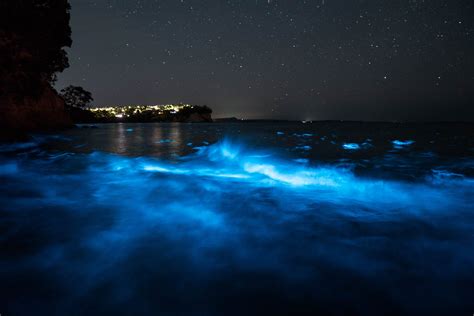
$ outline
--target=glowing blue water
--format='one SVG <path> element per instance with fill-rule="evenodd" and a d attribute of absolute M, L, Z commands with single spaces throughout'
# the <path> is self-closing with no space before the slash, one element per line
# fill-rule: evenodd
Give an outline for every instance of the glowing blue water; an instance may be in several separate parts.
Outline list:
<path fill-rule="evenodd" d="M 415 142 L 412 140 L 401 141 L 399 140 L 395 140 L 392 142 L 394 145 L 395 146 L 408 146 L 413 144 Z"/>
<path fill-rule="evenodd" d="M 347 150 L 358 150 L 360 149 L 360 145 L 355 143 L 350 143 L 346 144 L 343 144 L 343 148 Z"/>
<path fill-rule="evenodd" d="M 287 314 L 295 309 L 316 314 L 399 314 L 472 312 L 474 292 L 474 181 L 469 172 L 473 165 L 470 157 L 435 160 L 435 154 L 420 153 L 390 154 L 390 139 L 383 140 L 388 152 L 370 158 L 371 165 L 363 175 L 356 174 L 359 162 L 346 159 L 342 163 L 317 161 L 302 145 L 317 151 L 320 138 L 305 143 L 289 129 L 280 134 L 268 127 L 256 139 L 266 139 L 267 147 L 244 141 L 245 135 L 227 138 L 214 131 L 212 142 L 180 136 L 172 129 L 144 133 L 142 126 L 134 126 L 133 131 L 118 135 L 117 143 L 114 152 L 84 150 L 110 127 L 99 128 L 85 146 L 77 147 L 75 139 L 91 131 L 75 131 L 63 139 L 43 139 L 41 143 L 4 147 L 0 162 L 1 248 L 1 307 L 12 315 L 139 314 L 163 315 L 176 314 L 228 315 L 247 314 Z M 149 146 L 168 147 L 172 152 L 165 155 L 122 155 L 123 149 L 132 153 L 136 145 L 129 137 L 149 138 Z M 402 176 L 373 175 L 374 170 L 382 170 L 385 166 L 410 165 L 399 169 Z M 295 144 L 288 152 L 270 145 L 277 138 L 291 137 L 283 147 Z M 415 181 L 405 179 L 405 170 L 421 170 Z M 437 162 L 427 169 L 424 158 Z M 344 142 L 335 140 L 334 150 L 338 150 Z M 369 158 L 362 156 L 361 165 Z M 197 145 L 193 151 L 188 143 Z"/>

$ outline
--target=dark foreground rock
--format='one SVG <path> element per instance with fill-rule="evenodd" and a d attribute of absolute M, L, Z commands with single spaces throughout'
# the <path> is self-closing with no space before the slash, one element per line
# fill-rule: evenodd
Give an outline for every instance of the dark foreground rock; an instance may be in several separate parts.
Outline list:
<path fill-rule="evenodd" d="M 6 95 L 0 97 L 0 137 L 6 139 L 20 136 L 26 133 L 35 131 L 54 130 L 72 127 L 73 123 L 69 115 L 65 109 L 64 101 L 58 95 L 50 86 L 45 86 L 41 94 L 37 96 L 28 96 Z"/>
<path fill-rule="evenodd" d="M 0 114 L 0 123 L 2 127 L 14 130 L 39 130 L 63 128 L 72 126 L 72 121 L 65 109 L 64 102 L 51 87 L 47 87 L 39 97 L 2 97 L 0 102 L 2 103 L 2 111 Z"/>
<path fill-rule="evenodd" d="M 23 135 L 29 132 L 41 130 L 61 129 L 72 125 L 72 121 L 65 109 L 64 103 L 52 87 L 59 73 L 69 66 L 67 55 L 64 47 L 70 47 L 72 43 L 69 22 L 70 17 L 68 0 L 43 0 L 41 1 L 0 1 L 0 137 L 9 138 L 13 135 Z"/>

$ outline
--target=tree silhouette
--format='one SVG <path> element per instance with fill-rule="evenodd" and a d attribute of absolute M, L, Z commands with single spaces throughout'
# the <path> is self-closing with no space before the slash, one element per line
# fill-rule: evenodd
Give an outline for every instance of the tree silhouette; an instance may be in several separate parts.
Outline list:
<path fill-rule="evenodd" d="M 61 90 L 61 95 L 64 100 L 67 107 L 71 107 L 84 108 L 88 107 L 93 100 L 92 94 L 81 87 L 71 85 Z"/>
<path fill-rule="evenodd" d="M 44 83 L 53 83 L 56 79 L 56 74 L 69 66 L 67 54 L 63 47 L 70 47 L 72 43 L 69 23 L 70 17 L 70 6 L 67 0 L 0 0 L 0 94 L 34 95 L 40 93 Z"/>

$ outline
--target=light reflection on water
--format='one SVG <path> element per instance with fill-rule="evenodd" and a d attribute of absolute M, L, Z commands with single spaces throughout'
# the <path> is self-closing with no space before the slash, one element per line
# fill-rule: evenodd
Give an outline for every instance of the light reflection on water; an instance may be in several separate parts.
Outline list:
<path fill-rule="evenodd" d="M 420 136 L 408 151 L 392 152 L 392 141 L 407 135 L 357 135 L 360 139 L 349 139 L 341 130 L 335 138 L 323 130 L 301 130 L 301 126 L 244 125 L 119 124 L 70 131 L 58 136 L 43 138 L 39 145 L 3 147 L 0 163 L 1 247 L 1 304 L 9 314 L 21 315 L 146 314 L 158 315 L 287 314 L 297 310 L 325 314 L 438 314 L 472 312 L 474 292 L 474 182 L 471 176 L 473 164 L 469 149 L 449 155 L 438 147 L 424 147 Z M 341 144 L 364 141 L 372 137 L 375 149 L 344 152 Z M 312 151 L 298 150 L 298 146 L 311 146 Z M 327 137 L 327 144 L 321 144 L 321 137 Z M 332 147 L 332 152 L 317 153 Z"/>

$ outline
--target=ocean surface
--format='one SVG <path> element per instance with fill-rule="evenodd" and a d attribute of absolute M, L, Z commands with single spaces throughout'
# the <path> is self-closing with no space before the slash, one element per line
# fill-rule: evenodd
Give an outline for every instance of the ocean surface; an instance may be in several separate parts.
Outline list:
<path fill-rule="evenodd" d="M 37 315 L 472 315 L 474 311 L 474 124 L 403 124 L 319 122 L 311 123 L 272 123 L 154 124 L 122 124 L 86 125 L 60 133 L 36 135 L 27 143 L 0 144 L 0 312 L 2 316 Z"/>

